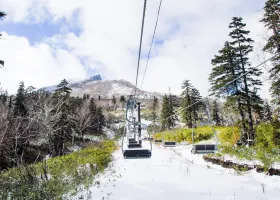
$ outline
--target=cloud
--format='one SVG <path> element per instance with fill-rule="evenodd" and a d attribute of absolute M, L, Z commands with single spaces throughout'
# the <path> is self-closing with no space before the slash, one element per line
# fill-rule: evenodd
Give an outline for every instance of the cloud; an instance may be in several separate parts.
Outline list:
<path fill-rule="evenodd" d="M 8 35 L 4 32 L 3 36 L 6 40 L 1 40 L 1 46 L 0 51 L 1 59 L 5 60 L 5 67 L 0 70 L 0 78 L 2 87 L 6 89 L 10 92 L 14 93 L 18 87 L 20 81 L 24 81 L 26 85 L 31 85 L 39 88 L 50 84 L 59 83 L 59 81 L 66 77 L 70 79 L 75 79 L 79 78 L 81 79 L 86 78 L 86 71 L 78 58 L 69 53 L 69 52 L 59 48 L 53 49 L 48 45 L 43 43 L 39 43 L 33 46 L 32 47 L 26 38 Z"/>
<path fill-rule="evenodd" d="M 46 20 L 56 23 L 62 19 L 67 26 L 76 26 L 81 30 L 79 34 L 65 31 L 52 35 L 34 46 L 26 44 L 26 58 L 33 60 L 34 56 L 32 52 L 37 51 L 35 61 L 31 61 L 28 66 L 37 66 L 38 72 L 42 69 L 45 75 L 40 81 L 40 85 L 52 84 L 63 76 L 67 78 L 82 78 L 89 69 L 99 73 L 108 79 L 125 79 L 135 84 L 136 69 L 141 23 L 143 1 L 122 0 L 118 1 L 112 0 L 82 0 L 78 1 L 72 0 L 24 0 L 19 7 L 15 0 L 0 5 L 9 15 L 8 21 L 20 23 L 40 23 Z M 209 85 L 208 78 L 212 67 L 210 61 L 228 38 L 229 31 L 228 26 L 233 16 L 242 16 L 251 31 L 251 35 L 258 45 L 264 40 L 261 36 L 264 30 L 262 24 L 258 22 L 260 14 L 259 10 L 264 6 L 264 0 L 215 0 L 209 1 L 199 0 L 195 1 L 189 0 L 163 0 L 156 38 L 160 42 L 153 47 L 152 55 L 143 86 L 144 90 L 163 92 L 167 92 L 170 86 L 173 93 L 179 94 L 181 85 L 184 79 L 189 79 L 193 85 L 199 89 L 204 96 L 208 94 Z M 147 55 L 156 18 L 157 10 L 160 0 L 150 0 L 147 4 L 147 9 L 143 42 L 143 55 Z M 17 55 L 9 57 L 5 56 L 8 62 L 12 59 L 21 60 L 20 51 L 17 46 L 7 45 L 11 52 L 19 51 Z M 140 86 L 144 72 L 146 60 L 146 56 L 142 56 L 139 80 Z M 5 77 L 15 76 L 19 78 L 24 76 L 14 75 L 7 70 L 12 66 L 7 64 Z M 37 85 L 35 77 L 26 75 L 25 79 Z M 24 71 L 28 74 L 32 67 L 27 67 Z M 263 95 L 268 95 L 267 88 L 263 90 Z M 66 61 L 62 54 L 74 63 Z M 16 38 L 22 42 L 27 38 Z M 29 21 L 35 17 L 36 21 Z M 11 67 L 17 69 L 19 65 Z M 31 7 L 33 12 L 28 12 Z"/>

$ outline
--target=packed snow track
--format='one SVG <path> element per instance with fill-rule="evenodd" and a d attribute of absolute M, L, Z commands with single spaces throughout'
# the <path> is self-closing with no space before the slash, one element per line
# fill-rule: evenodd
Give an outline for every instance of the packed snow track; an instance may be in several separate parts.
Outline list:
<path fill-rule="evenodd" d="M 104 199 L 117 200 L 180 200 L 184 199 L 207 200 L 266 200 L 279 200 L 280 194 L 280 180 L 279 176 L 268 176 L 252 171 L 244 173 L 238 173 L 231 169 L 226 169 L 219 166 L 208 163 L 203 160 L 201 155 L 192 155 L 190 152 L 192 146 L 178 146 L 174 148 L 166 148 L 154 145 L 152 157 L 148 159 L 124 159 L 120 149 L 113 153 L 114 160 L 106 170 L 96 178 L 95 184 L 90 187 L 88 191 L 84 190 L 77 194 L 76 199 L 92 199 L 100 200 Z"/>

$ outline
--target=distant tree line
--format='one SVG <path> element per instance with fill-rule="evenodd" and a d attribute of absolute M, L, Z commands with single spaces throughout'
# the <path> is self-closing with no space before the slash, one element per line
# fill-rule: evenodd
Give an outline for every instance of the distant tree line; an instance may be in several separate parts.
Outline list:
<path fill-rule="evenodd" d="M 0 91 L 0 170 L 16 166 L 20 164 L 32 163 L 39 159 L 44 155 L 49 154 L 52 156 L 59 156 L 65 154 L 68 146 L 84 139 L 83 135 L 92 135 L 99 136 L 103 134 L 103 129 L 105 125 L 105 118 L 102 111 L 102 108 L 97 106 L 92 98 L 86 98 L 72 97 L 70 89 L 66 80 L 63 80 L 57 87 L 54 93 L 52 93 L 41 90 L 36 91 L 34 87 L 26 87 L 22 81 L 20 84 L 16 96 L 9 96 L 7 92 Z"/>

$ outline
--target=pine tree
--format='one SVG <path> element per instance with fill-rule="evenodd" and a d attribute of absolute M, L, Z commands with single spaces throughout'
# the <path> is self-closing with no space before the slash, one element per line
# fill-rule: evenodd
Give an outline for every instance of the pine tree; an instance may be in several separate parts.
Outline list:
<path fill-rule="evenodd" d="M 153 111 L 151 112 L 152 116 L 152 117 L 153 122 L 154 126 L 157 119 L 158 115 L 157 117 L 157 110 L 159 106 L 158 98 L 157 98 L 154 96 L 152 107 L 151 110 Z"/>
<path fill-rule="evenodd" d="M 179 119 L 178 118 L 175 112 L 175 108 L 174 110 L 175 104 L 174 99 L 172 95 L 170 94 L 169 93 L 168 102 L 168 111 L 169 115 L 168 122 L 168 129 L 170 129 L 174 127 L 175 125 L 175 121 Z"/>
<path fill-rule="evenodd" d="M 97 133 L 101 134 L 103 132 L 103 128 L 104 128 L 106 124 L 105 123 L 105 118 L 102 111 L 102 107 L 99 106 L 97 109 L 97 111 L 96 111 L 98 119 L 97 120 L 98 125 L 97 126 Z"/>
<path fill-rule="evenodd" d="M 181 95 L 182 99 L 182 107 L 183 111 L 182 115 L 183 119 L 188 127 L 192 127 L 196 122 L 198 119 L 198 113 L 199 109 L 203 107 L 203 103 L 201 102 L 202 98 L 200 95 L 199 91 L 190 84 L 189 80 L 185 80 L 182 85 L 182 87 L 183 91 Z"/>
<path fill-rule="evenodd" d="M 216 98 L 213 103 L 212 120 L 215 121 L 215 122 L 217 126 L 221 126 L 221 118 L 219 112 L 219 108 Z"/>
<path fill-rule="evenodd" d="M 8 97 L 8 93 L 6 90 L 4 93 L 3 91 L 0 95 L 0 99 L 4 105 L 7 103 Z"/>
<path fill-rule="evenodd" d="M 54 146 L 54 150 L 53 154 L 57 156 L 58 155 L 63 155 L 64 153 L 64 145 L 70 137 L 72 128 L 73 128 L 73 123 L 71 119 L 70 115 L 74 113 L 75 111 L 71 106 L 70 96 L 71 90 L 68 86 L 68 84 L 66 80 L 65 79 L 61 81 L 61 82 L 57 87 L 55 91 L 54 100 L 55 103 L 62 101 L 61 106 L 57 108 L 55 112 L 59 114 L 58 115 L 57 119 L 53 122 L 53 128 L 56 130 L 52 140 Z"/>
<path fill-rule="evenodd" d="M 121 94 L 120 101 L 120 102 L 124 103 L 125 101 L 125 97 L 122 95 Z"/>
<path fill-rule="evenodd" d="M 192 86 L 189 82 L 189 80 L 185 80 L 182 85 L 182 87 L 183 91 L 181 95 L 182 99 L 182 109 L 184 109 L 182 115 L 182 117 L 188 127 L 192 127 L 193 123 L 192 115 L 191 110 L 191 109 L 187 107 L 191 106 L 192 101 L 191 100 L 191 91 L 193 87 Z"/>
<path fill-rule="evenodd" d="M 242 94 L 241 89 L 242 83 L 242 79 L 237 79 L 238 75 L 240 74 L 241 68 L 237 63 L 237 60 L 234 47 L 228 42 L 225 42 L 223 49 L 219 50 L 219 55 L 215 55 L 211 62 L 214 67 L 210 75 L 209 80 L 211 84 L 211 88 L 212 94 L 219 98 L 223 97 L 227 99 L 227 104 L 230 104 L 234 108 L 238 110 L 241 118 L 243 133 L 245 133 L 247 128 L 246 128 L 244 108 L 244 102 L 242 102 Z"/>
<path fill-rule="evenodd" d="M 115 106 L 116 103 L 116 99 L 115 96 L 113 96 L 112 102 Z"/>
<path fill-rule="evenodd" d="M 27 111 L 28 113 L 25 103 L 26 103 L 25 100 L 25 89 L 24 82 L 21 82 L 18 89 L 15 100 L 14 111 L 14 115 L 15 117 L 20 116 L 22 117 L 27 115 Z"/>
<path fill-rule="evenodd" d="M 263 116 L 264 114 L 263 120 L 266 122 L 272 122 L 272 110 L 270 105 L 268 101 L 266 99 L 264 103 L 264 107 Z"/>
<path fill-rule="evenodd" d="M 199 92 L 196 88 L 192 88 L 190 96 L 191 98 L 191 111 L 192 109 L 193 121 L 195 125 L 198 119 L 198 113 L 199 109 L 204 107 L 204 105 L 201 100 L 202 100 L 202 98 Z"/>
<path fill-rule="evenodd" d="M 12 104 L 13 106 L 12 100 L 13 96 L 11 95 L 9 98 L 9 102 L 8 105 L 10 111 L 12 108 Z"/>
<path fill-rule="evenodd" d="M 122 105 L 122 110 L 124 107 L 125 101 L 126 101 L 124 96 L 122 95 L 121 94 L 120 101 Z"/>
<path fill-rule="evenodd" d="M 168 98 L 166 94 L 163 98 L 163 103 L 161 113 L 162 128 L 163 130 L 170 129 L 175 125 L 175 121 L 177 118 L 175 114 L 174 107 L 173 107 L 171 95 L 168 96 Z"/>
<path fill-rule="evenodd" d="M 87 95 L 85 94 L 83 94 L 83 100 L 84 102 L 87 98 Z"/>
<path fill-rule="evenodd" d="M 90 131 L 92 133 L 98 133 L 98 128 L 99 128 L 98 124 L 98 120 L 97 107 L 95 104 L 93 99 L 91 97 L 89 107 L 91 119 L 90 122 L 90 128 L 91 126 Z"/>
<path fill-rule="evenodd" d="M 63 79 L 57 87 L 56 91 L 55 89 L 55 94 L 66 96 L 70 96 L 71 91 L 72 89 L 68 87 L 68 81 L 67 83 L 66 79 Z"/>
<path fill-rule="evenodd" d="M 262 84 L 260 80 L 255 77 L 259 77 L 262 73 L 260 69 L 252 68 L 249 62 L 248 54 L 253 51 L 253 46 L 251 45 L 254 41 L 246 36 L 251 32 L 243 29 L 247 26 L 242 21 L 242 17 L 233 17 L 231 22 L 229 26 L 232 30 L 229 35 L 232 39 L 231 45 L 234 47 L 236 58 L 236 64 L 241 67 L 241 69 L 238 75 L 244 74 L 242 77 L 243 80 L 242 85 L 242 93 L 241 97 L 243 97 L 246 104 L 249 123 L 249 135 L 250 139 L 254 139 L 254 132 L 252 112 L 252 107 L 253 101 L 256 103 L 261 101 L 260 97 L 256 94 Z M 250 71 L 250 73 L 246 72 Z M 254 98 L 251 97 L 254 96 Z"/>
<path fill-rule="evenodd" d="M 279 35 L 280 29 L 280 0 L 267 0 L 265 4 L 264 9 L 265 12 L 263 17 L 261 21 L 262 22 L 264 23 L 265 27 L 272 31 L 273 34 L 270 36 L 266 44 L 263 48 L 263 51 L 267 52 L 275 56 L 272 61 L 273 68 L 270 71 L 270 79 L 272 80 L 272 84 L 270 88 L 270 92 L 271 92 L 273 98 L 272 102 L 276 104 L 279 108 L 280 110 L 280 33 Z"/>

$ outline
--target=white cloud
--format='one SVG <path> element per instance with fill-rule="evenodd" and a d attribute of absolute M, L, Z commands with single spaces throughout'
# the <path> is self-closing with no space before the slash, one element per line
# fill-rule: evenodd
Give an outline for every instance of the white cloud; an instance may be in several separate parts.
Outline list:
<path fill-rule="evenodd" d="M 0 51 L 1 59 L 5 60 L 5 67 L 0 70 L 0 78 L 2 87 L 13 93 L 15 92 L 18 87 L 20 81 L 24 81 L 26 85 L 30 85 L 34 86 L 38 88 L 51 84 L 57 83 L 61 80 L 66 77 L 70 79 L 81 78 L 86 78 L 86 72 L 79 59 L 74 56 L 68 52 L 62 49 L 52 49 L 46 44 L 41 43 L 31 46 L 29 42 L 26 38 L 14 36 L 10 36 L 4 33 L 3 38 L 4 36 L 5 40 L 1 40 L 1 46 Z"/>
<path fill-rule="evenodd" d="M 28 59 L 32 60 L 35 56 L 31 52 L 37 51 L 35 61 L 30 61 L 30 66 L 41 66 L 35 69 L 42 69 L 45 75 L 40 81 L 40 85 L 52 84 L 64 75 L 68 78 L 81 78 L 86 74 L 78 60 L 81 57 L 88 66 L 98 71 L 109 79 L 125 79 L 135 84 L 136 69 L 143 1 L 119 0 L 81 0 L 77 1 L 71 0 L 24 0 L 19 7 L 15 1 L 0 4 L 0 6 L 11 16 L 9 20 L 17 22 L 25 22 L 34 17 L 39 21 L 49 18 L 54 21 L 64 18 L 68 24 L 78 26 L 82 34 L 64 33 L 53 37 L 36 46 L 25 45 Z M 239 16 L 244 17 L 244 22 L 248 24 L 252 37 L 259 45 L 263 40 L 261 36 L 264 30 L 262 24 L 258 22 L 259 11 L 264 4 L 264 0 L 215 0 L 210 1 L 200 0 L 163 0 L 162 8 L 158 26 L 157 39 L 165 40 L 163 44 L 154 46 L 144 85 L 144 89 L 152 91 L 167 92 L 170 85 L 172 93 L 180 93 L 181 84 L 183 80 L 188 79 L 200 90 L 202 94 L 206 95 L 209 88 L 208 76 L 212 67 L 210 61 L 228 38 L 228 25 L 232 16 Z M 147 53 L 150 44 L 156 17 L 159 0 L 149 0 L 147 4 L 147 11 L 143 42 L 143 50 Z M 139 81 L 141 86 L 142 76 L 144 71 L 146 60 L 142 58 Z M 26 76 L 25 79 L 37 85 L 34 76 Z M 8 72 L 9 65 L 9 56 L 8 60 L 5 77 L 16 76 Z M 11 53 L 19 51 L 17 47 L 9 46 Z M 10 58 L 20 61 L 22 57 L 18 54 Z M 69 63 L 61 57 L 68 56 L 67 60 L 74 60 Z M 267 89 L 263 89 L 263 95 L 268 95 Z M 68 46 L 67 50 L 61 50 L 61 46 Z M 31 67 L 25 69 L 26 75 Z M 61 69 L 56 73 L 54 69 Z M 32 7 L 32 12 L 27 11 Z M 78 10 L 78 14 L 73 14 Z M 68 68 L 64 67 L 67 63 Z M 14 66 L 15 70 L 19 67 Z"/>

